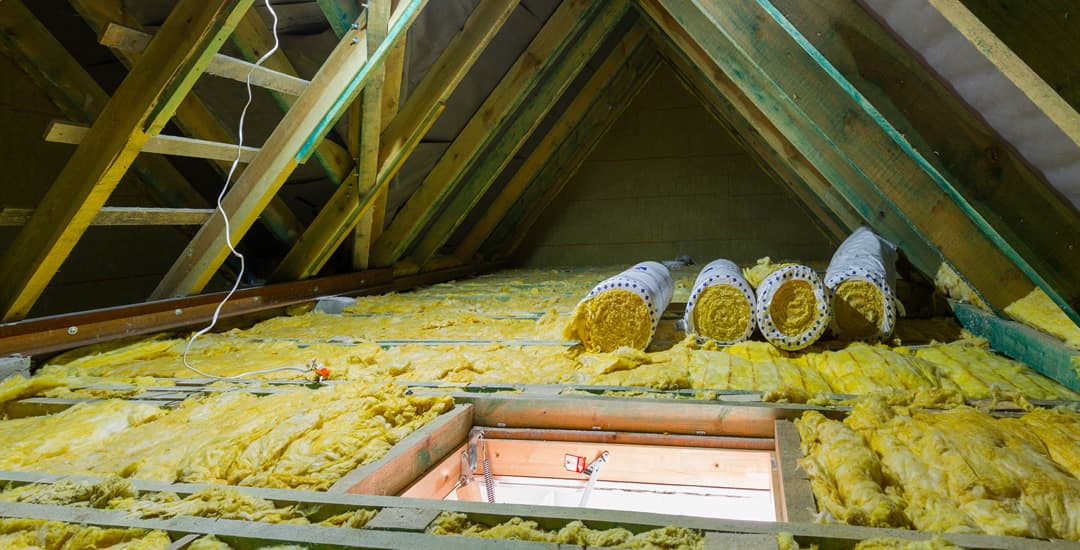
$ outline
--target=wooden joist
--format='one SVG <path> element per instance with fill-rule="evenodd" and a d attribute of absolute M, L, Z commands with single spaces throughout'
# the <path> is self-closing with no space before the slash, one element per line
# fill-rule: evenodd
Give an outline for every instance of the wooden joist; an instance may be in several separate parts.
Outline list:
<path fill-rule="evenodd" d="M 375 188 L 367 195 L 359 196 L 354 188 L 341 185 L 278 267 L 273 276 L 277 280 L 307 278 L 318 272 L 350 233 L 360 218 L 376 204 L 377 197 L 384 196 L 386 187 L 423 136 L 445 108 L 446 101 L 490 41 L 518 4 L 518 0 L 490 0 L 478 4 L 465 23 L 462 29 L 449 43 L 380 137 L 379 173 Z"/>
<path fill-rule="evenodd" d="M 389 265 L 402 258 L 445 202 L 458 187 L 496 136 L 495 129 L 501 127 L 525 101 L 531 92 L 540 83 L 541 77 L 601 8 L 601 3 L 578 0 L 565 0 L 552 14 L 525 50 L 502 78 L 423 180 L 372 247 L 371 262 L 377 266 Z"/>
<path fill-rule="evenodd" d="M 643 26 L 639 22 L 620 41 L 593 73 L 588 80 L 512 177 L 503 187 L 482 216 L 473 225 L 453 253 L 464 262 L 471 261 L 483 244 L 523 194 L 533 180 L 545 167 L 558 147 L 563 143 L 606 91 L 610 83 L 623 68 L 645 38 Z"/>
<path fill-rule="evenodd" d="M 882 117 L 878 111 L 803 38 L 769 2 L 740 1 L 721 7 L 717 2 L 704 0 L 693 5 L 665 0 L 640 0 L 648 12 L 675 41 L 686 39 L 700 46 L 712 66 L 722 69 L 710 74 L 708 63 L 701 68 L 712 77 L 720 71 L 750 98 L 756 110 L 755 118 L 764 117 L 772 122 L 794 146 L 814 162 L 871 225 L 906 251 L 909 258 L 924 272 L 935 273 L 945 257 L 995 308 L 1001 309 L 1034 289 L 1031 281 L 965 211 L 941 189 L 949 183 Z"/>
<path fill-rule="evenodd" d="M 234 129 L 226 127 L 200 98 L 196 91 L 186 95 L 177 107 L 173 121 L 187 136 L 222 143 L 236 143 L 237 137 Z M 116 2 L 103 2 L 95 0 L 70 0 L 72 7 L 79 13 L 94 32 L 100 34 L 110 22 L 116 22 L 137 30 L 141 28 L 133 15 Z M 304 227 L 283 200 L 276 197 L 260 218 L 263 224 L 277 240 L 286 243 L 294 242 Z M 140 55 L 113 49 L 114 54 L 130 69 L 140 59 Z M 230 161 L 219 161 L 211 164 L 224 179 L 230 167 Z M 243 25 L 253 14 L 249 11 L 235 29 L 233 35 L 241 32 Z M 236 174 L 242 173 L 244 166 L 238 166 Z"/>
<path fill-rule="evenodd" d="M 239 155 L 239 161 L 243 163 L 250 162 L 257 152 L 257 148 L 245 146 L 239 149 L 235 144 L 214 142 L 180 136 L 160 135 L 149 137 L 140 152 L 177 156 L 232 161 Z M 46 131 L 45 141 L 70 144 L 81 144 L 91 129 L 87 126 L 63 121 L 52 121 Z"/>
<path fill-rule="evenodd" d="M 200 225 L 206 221 L 214 210 L 210 209 L 162 208 L 134 207 L 102 207 L 90 222 L 90 226 L 145 226 Z M 33 215 L 33 209 L 0 207 L 0 226 L 21 226 L 26 224 Z"/>
<path fill-rule="evenodd" d="M 247 82 L 249 78 L 252 85 L 258 86 L 296 96 L 300 95 L 308 84 L 307 80 L 218 53 L 213 56 L 206 68 L 206 73 L 241 82 Z M 102 45 L 134 54 L 142 54 L 152 39 L 153 35 L 115 23 L 109 23 L 98 39 Z"/>
<path fill-rule="evenodd" d="M 20 0 L 11 0 L 0 3 L 0 50 L 20 66 L 38 87 L 42 89 L 66 116 L 81 123 L 90 123 L 94 121 L 108 101 L 108 95 L 100 86 L 32 14 Z M 133 162 L 132 170 L 147 187 L 153 197 L 163 205 L 174 207 L 202 208 L 210 205 L 167 160 L 157 155 L 142 155 Z"/>
<path fill-rule="evenodd" d="M 317 0 L 319 6 L 329 23 L 332 30 L 339 38 L 345 35 L 352 25 L 360 20 L 363 9 L 362 3 L 354 0 Z"/>
<path fill-rule="evenodd" d="M 374 52 L 367 51 L 364 31 L 354 31 L 346 35 L 334 50 L 304 92 L 260 149 L 259 153 L 222 200 L 230 222 L 232 242 L 238 242 L 299 163 L 310 155 L 329 130 L 331 124 L 339 118 L 395 44 L 401 38 L 425 4 L 427 0 L 412 0 L 402 3 L 392 16 L 387 40 Z M 185 295 L 202 290 L 230 252 L 226 243 L 224 219 L 216 214 L 203 227 L 178 259 L 152 294 L 156 298 Z"/>
<path fill-rule="evenodd" d="M 629 2 L 609 1 L 574 41 L 557 63 L 546 71 L 528 99 L 519 107 L 512 118 L 504 120 L 502 126 L 493 128 L 493 132 L 500 137 L 486 151 L 471 171 L 468 178 L 459 185 L 457 192 L 420 238 L 410 256 L 415 263 L 422 266 L 437 253 L 458 228 L 541 123 L 610 34 L 629 9 Z M 636 45 L 644 36 L 644 27 L 636 26 L 628 34 L 626 40 Z M 624 46 L 623 50 L 633 49 Z"/>
<path fill-rule="evenodd" d="M 651 78 L 660 60 L 653 46 L 637 51 L 587 109 L 584 117 L 571 127 L 567 121 L 569 133 L 561 140 L 552 141 L 551 145 L 556 147 L 548 158 L 481 249 L 482 256 L 507 258 L 520 246 L 528 232 L 577 171 L 610 127 L 618 120 L 637 94 Z"/>
<path fill-rule="evenodd" d="M 178 104 L 187 93 L 213 54 L 253 0 L 218 0 L 209 2 L 184 0 L 175 7 L 141 60 L 127 76 L 95 122 L 85 142 L 79 146 L 48 191 L 35 213 L 0 259 L 0 316 L 7 321 L 25 317 L 137 155 L 148 137 L 157 133 L 173 115 Z"/>

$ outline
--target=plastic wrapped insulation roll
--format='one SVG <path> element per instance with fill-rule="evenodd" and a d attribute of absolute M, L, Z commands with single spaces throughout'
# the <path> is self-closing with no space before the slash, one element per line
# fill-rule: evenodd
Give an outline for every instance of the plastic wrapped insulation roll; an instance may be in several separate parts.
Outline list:
<path fill-rule="evenodd" d="M 765 338 L 779 349 L 796 350 L 807 347 L 819 339 L 828 327 L 831 316 L 831 308 L 827 290 L 813 269 L 803 265 L 793 265 L 779 269 L 768 276 L 757 288 L 755 311 L 755 320 Z"/>
<path fill-rule="evenodd" d="M 726 259 L 717 259 L 705 266 L 696 279 L 688 300 L 684 319 L 687 329 L 687 334 L 709 338 L 723 344 L 731 344 L 744 341 L 751 336 L 755 327 L 754 316 L 755 296 L 754 291 L 736 264 Z"/>
<path fill-rule="evenodd" d="M 831 292 L 833 316 L 831 324 L 832 331 L 840 338 L 858 340 L 879 340 L 891 336 L 896 318 L 896 309 L 894 302 L 896 247 L 866 227 L 860 227 L 841 244 L 833 255 L 826 273 L 825 285 Z"/>
<path fill-rule="evenodd" d="M 671 301 L 674 289 L 673 279 L 668 269 L 660 263 L 650 261 L 637 264 L 629 269 L 596 285 L 576 307 L 563 336 L 569 340 L 578 339 L 590 352 L 609 352 L 624 346 L 644 350 L 651 340 L 663 312 Z"/>

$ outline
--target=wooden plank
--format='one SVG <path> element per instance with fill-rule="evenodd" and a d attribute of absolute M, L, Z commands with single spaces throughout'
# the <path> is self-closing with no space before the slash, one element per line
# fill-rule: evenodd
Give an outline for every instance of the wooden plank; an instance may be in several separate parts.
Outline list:
<path fill-rule="evenodd" d="M 361 116 L 356 125 L 350 127 L 350 134 L 356 134 L 359 139 L 359 147 L 356 164 L 358 195 L 364 195 L 370 193 L 376 184 L 378 173 L 379 138 L 384 125 L 382 120 L 383 102 L 383 87 L 386 71 L 385 64 L 376 71 L 358 103 L 361 110 Z M 367 9 L 368 29 L 368 48 L 374 50 L 385 38 L 390 9 L 390 0 L 369 0 Z M 360 220 L 354 232 L 352 266 L 354 270 L 368 269 L 368 254 L 370 246 L 371 218 L 370 213 Z"/>
<path fill-rule="evenodd" d="M 710 85 L 707 80 L 682 52 L 677 49 L 664 37 L 658 36 L 656 40 L 665 58 L 685 86 L 744 149 L 753 156 L 763 170 L 790 191 L 797 202 L 806 207 L 809 216 L 835 244 L 839 244 L 853 231 L 862 224 L 862 220 L 849 204 L 813 166 L 806 158 L 792 147 L 783 152 L 773 147 L 751 123 L 743 117 L 733 103 L 721 92 Z"/>
<path fill-rule="evenodd" d="M 178 106 L 173 120 L 182 131 L 192 137 L 223 143 L 237 142 L 237 137 L 234 131 L 224 125 L 203 102 L 196 93 L 189 93 Z M 139 25 L 130 12 L 123 9 L 121 3 L 114 1 L 104 2 L 96 0 L 69 0 L 70 4 L 83 18 L 93 31 L 100 33 L 111 22 L 118 22 L 128 27 L 138 29 Z M 294 243 L 304 227 L 282 199 L 275 198 L 259 219 L 275 238 L 284 243 Z M 114 54 L 130 69 L 141 56 L 113 49 Z M 219 161 L 210 165 L 224 178 L 230 168 L 231 162 Z M 233 35 L 242 31 L 243 24 L 252 16 L 250 11 L 236 28 Z M 238 166 L 236 175 L 242 173 L 244 166 Z M 193 206 L 203 206 L 209 203 L 204 202 Z"/>
<path fill-rule="evenodd" d="M 629 2 L 606 2 L 603 9 L 567 50 L 560 60 L 547 70 L 529 98 L 518 108 L 513 117 L 502 121 L 502 126 L 491 129 L 500 138 L 489 147 L 445 207 L 419 239 L 409 257 L 419 265 L 424 265 L 442 248 L 493 184 L 581 72 L 629 9 Z M 623 54 L 623 60 L 645 38 L 645 28 L 639 24 L 630 29 L 615 48 Z"/>
<path fill-rule="evenodd" d="M 97 117 L 108 100 L 108 95 L 99 85 L 31 13 L 20 0 L 0 3 L 0 50 L 21 67 L 41 90 L 45 92 L 67 117 L 83 123 L 90 123 Z M 132 169 L 157 201 L 166 206 L 200 208 L 210 205 L 165 158 L 154 155 L 142 155 L 133 162 Z"/>
<path fill-rule="evenodd" d="M 767 534 L 737 534 L 710 532 L 705 534 L 705 547 L 716 550 L 779 550 L 779 544 L 775 535 Z"/>
<path fill-rule="evenodd" d="M 518 59 L 502 78 L 407 201 L 372 247 L 371 258 L 373 265 L 384 266 L 394 263 L 406 253 L 420 233 L 458 186 L 496 135 L 494 129 L 500 127 L 526 99 L 532 90 L 540 83 L 541 77 L 600 8 L 600 3 L 581 0 L 566 0 L 557 8 Z"/>
<path fill-rule="evenodd" d="M 442 513 L 436 510 L 416 508 L 384 508 L 363 527 L 367 529 L 373 529 L 397 531 L 405 531 L 424 532 L 429 525 Z"/>
<path fill-rule="evenodd" d="M 802 458 L 801 441 L 797 430 L 791 420 L 776 420 L 775 425 L 775 452 L 780 474 L 779 496 L 782 500 L 784 512 L 783 520 L 793 522 L 813 522 L 817 516 L 816 503 L 806 471 L 799 467 L 798 460 Z"/>
<path fill-rule="evenodd" d="M 336 120 L 364 86 L 375 68 L 379 66 L 391 48 L 406 31 L 425 4 L 427 0 L 412 0 L 402 3 L 392 17 L 388 39 L 374 52 L 368 54 L 363 31 L 353 31 L 340 42 L 303 94 L 272 133 L 248 168 L 236 181 L 222 202 L 230 220 L 231 239 L 237 243 L 299 163 L 306 159 L 327 133 L 332 122 Z M 190 294 L 202 290 L 229 253 L 226 241 L 224 219 L 216 214 L 202 228 L 171 268 L 151 296 L 157 298 Z"/>
<path fill-rule="evenodd" d="M 536 176 L 545 167 L 557 147 L 566 140 L 573 130 L 585 117 L 594 103 L 608 87 L 611 81 L 640 44 L 640 40 L 632 40 L 634 36 L 628 35 L 632 42 L 624 38 L 600 65 L 514 174 L 455 249 L 454 255 L 462 261 L 470 261 L 476 255 L 484 241 L 488 238 Z M 640 23 L 634 30 L 635 35 L 640 29 Z"/>
<path fill-rule="evenodd" d="M 337 481 L 327 491 L 380 495 L 396 495 L 421 475 L 441 460 L 464 440 L 473 425 L 472 405 L 456 405 L 453 410 L 440 416 L 411 434 L 394 446 L 392 450 L 379 460 L 359 467 Z"/>
<path fill-rule="evenodd" d="M 999 240 L 988 237 L 980 226 L 946 189 L 950 184 L 891 126 L 869 102 L 766 1 L 756 3 L 740 0 L 739 6 L 723 8 L 709 0 L 691 6 L 664 0 L 643 0 L 643 5 L 658 7 L 666 28 L 674 24 L 692 36 L 692 41 L 701 45 L 715 65 L 721 68 L 751 99 L 761 114 L 773 121 L 807 157 L 821 162 L 818 168 L 828 175 L 865 219 L 888 238 L 899 244 L 923 271 L 936 272 L 935 266 L 945 257 L 996 307 L 1002 308 L 1031 290 L 1034 285 L 1003 251 Z M 918 240 L 899 239 L 908 224 L 918 230 Z M 882 223 L 891 207 L 903 216 L 898 220 Z M 929 255 L 923 250 L 933 244 Z"/>
<path fill-rule="evenodd" d="M 484 256 L 509 257 L 523 241 L 529 230 L 576 172 L 609 128 L 615 123 L 653 74 L 658 64 L 658 57 L 653 47 L 636 53 L 607 89 L 589 109 L 586 117 L 575 126 L 538 173 L 481 250 Z"/>
<path fill-rule="evenodd" d="M 212 57 L 206 68 L 206 73 L 241 82 L 249 82 L 253 85 L 297 96 L 302 93 L 308 82 L 298 77 L 280 72 L 219 53 Z M 99 43 L 109 47 L 136 54 L 142 54 L 148 45 L 153 35 L 115 23 L 110 23 L 99 37 Z"/>
<path fill-rule="evenodd" d="M 94 124 L 85 142 L 78 147 L 42 200 L 31 219 L 0 258 L 0 318 L 12 320 L 25 317 L 122 177 L 150 135 L 157 134 L 174 113 L 177 105 L 190 89 L 208 61 L 253 0 L 220 0 L 213 2 L 184 0 L 176 6 L 147 50 L 142 62 L 136 65 L 121 84 Z"/>
<path fill-rule="evenodd" d="M 308 277 L 319 271 L 332 254 L 341 244 L 360 218 L 377 203 L 376 197 L 385 197 L 385 190 L 398 170 L 445 107 L 446 101 L 490 41 L 518 4 L 518 0 L 494 0 L 478 4 L 465 23 L 461 31 L 453 38 L 382 134 L 380 141 L 379 177 L 375 188 L 369 196 L 360 197 L 351 189 L 340 187 L 323 208 L 296 245 L 292 247 L 272 277 L 279 279 L 296 279 Z"/>
<path fill-rule="evenodd" d="M 206 221 L 212 213 L 212 209 L 157 208 L 135 207 L 102 207 L 91 221 L 90 226 L 147 226 L 200 225 Z M 26 224 L 33 215 L 33 209 L 10 208 L 0 207 L 0 226 L 21 226 Z"/>
<path fill-rule="evenodd" d="M 363 11 L 362 7 L 367 5 L 355 0 L 317 0 L 319 8 L 322 10 L 333 31 L 339 38 L 345 35 L 353 23 L 359 20 Z"/>
<path fill-rule="evenodd" d="M 993 348 L 1022 362 L 1044 375 L 1075 391 L 1080 391 L 1080 353 L 1066 346 L 1058 339 L 1020 323 L 1003 319 L 970 305 L 957 302 L 951 302 L 952 309 L 961 325 L 966 329 L 976 335 L 987 339 Z"/>
<path fill-rule="evenodd" d="M 177 156 L 232 161 L 237 157 L 238 147 L 234 144 L 214 142 L 180 136 L 159 135 L 148 138 L 140 152 Z M 72 144 L 81 144 L 90 130 L 88 126 L 62 121 L 52 121 L 46 130 L 45 141 Z M 259 149 L 245 146 L 239 149 L 240 162 L 247 163 L 252 160 Z"/>

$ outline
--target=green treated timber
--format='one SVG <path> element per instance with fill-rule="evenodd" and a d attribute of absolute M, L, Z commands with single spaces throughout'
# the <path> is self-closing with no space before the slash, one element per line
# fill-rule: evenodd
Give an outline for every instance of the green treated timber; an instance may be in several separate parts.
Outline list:
<path fill-rule="evenodd" d="M 592 105 L 615 77 L 644 38 L 642 34 L 642 26 L 638 23 L 616 46 L 577 94 L 507 183 L 502 187 L 485 212 L 473 225 L 454 251 L 454 255 L 463 262 L 470 261 L 520 197 L 534 177 L 543 169 L 554 152 L 586 115 Z"/>
<path fill-rule="evenodd" d="M 358 21 L 363 11 L 363 4 L 365 3 L 360 0 L 317 0 L 318 5 L 323 12 L 334 34 L 339 38 L 343 37 L 353 23 Z"/>
<path fill-rule="evenodd" d="M 273 275 L 277 279 L 299 279 L 309 277 L 318 272 L 358 222 L 374 204 L 374 199 L 384 193 L 385 188 L 445 107 L 445 102 L 487 45 L 518 4 L 518 0 L 489 0 L 478 5 L 470 15 L 461 31 L 453 38 L 390 123 L 385 128 L 380 138 L 379 178 L 372 192 L 360 198 L 354 189 L 340 187 L 322 209 L 308 229 L 290 250 Z"/>
<path fill-rule="evenodd" d="M 805 207 L 811 218 L 827 238 L 838 244 L 861 224 L 859 216 L 842 197 L 832 189 L 828 182 L 802 158 L 796 152 L 790 151 L 784 156 L 763 139 L 758 131 L 741 116 L 731 102 L 718 90 L 712 87 L 698 69 L 679 52 L 668 46 L 664 55 L 683 84 L 743 148 L 754 157 L 765 172 L 773 179 L 788 189 L 796 200 Z M 819 194 L 835 197 L 829 205 L 820 198 Z"/>
<path fill-rule="evenodd" d="M 137 64 L 122 82 L 89 131 L 86 140 L 78 146 L 46 193 L 33 215 L 0 258 L 0 316 L 6 321 L 25 317 L 85 232 L 90 222 L 115 188 L 149 137 L 159 132 L 173 115 L 179 103 L 190 89 L 252 0 L 220 0 L 213 2 L 182 0 L 173 9 L 160 31 L 150 43 L 141 63 Z"/>
<path fill-rule="evenodd" d="M 853 87 L 822 67 L 826 60 L 810 56 L 790 32 L 757 2 L 742 0 L 722 6 L 713 2 L 688 4 L 664 0 L 653 3 L 670 8 L 670 18 L 674 18 L 703 44 L 712 61 L 747 94 L 761 114 L 775 121 L 776 126 L 825 174 L 872 226 L 902 247 L 921 270 L 933 274 L 945 259 L 999 310 L 1034 288 L 1030 280 L 982 233 L 976 223 L 944 193 L 934 179 L 940 175 L 928 171 L 923 159 L 895 139 L 892 128 L 867 102 L 852 95 Z M 897 238 L 914 232 L 915 239 Z"/>
<path fill-rule="evenodd" d="M 517 110 L 512 118 L 503 121 L 503 127 L 493 129 L 499 136 L 461 185 L 447 206 L 426 231 L 410 255 L 411 259 L 419 265 L 424 265 L 437 253 L 465 219 L 540 124 L 618 23 L 630 8 L 629 0 L 615 0 L 604 3 L 604 8 L 574 42 L 554 67 L 550 67 L 528 100 Z M 644 30 L 636 26 L 629 38 L 636 43 L 643 38 Z"/>
<path fill-rule="evenodd" d="M 880 128 L 927 177 L 936 185 L 939 190 L 951 199 L 985 237 L 993 245 L 1025 275 L 1042 289 L 1058 304 L 1074 323 L 1080 324 L 1080 277 L 1076 277 L 1075 270 L 1077 263 L 1070 263 L 1065 270 L 1055 270 L 1053 265 L 1039 260 L 1038 254 L 1054 254 L 1033 243 L 1019 242 L 1028 252 L 1022 255 L 1017 245 L 1005 238 L 1001 230 L 993 224 L 959 191 L 959 187 L 943 174 L 918 151 L 909 142 L 854 85 L 804 37 L 769 0 L 756 0 L 758 4 L 821 68 Z M 1072 242 L 1066 242 L 1060 253 L 1080 261 L 1080 249 L 1071 246 Z M 970 278 L 974 278 L 981 267 L 964 265 L 960 269 Z M 1012 302 L 995 296 L 991 299 L 999 309 Z M 986 293 L 993 293 L 988 284 L 977 285 Z M 1076 115 L 1071 109 L 1065 107 L 1071 114 Z M 713 13 L 722 12 L 714 7 Z"/>
<path fill-rule="evenodd" d="M 1061 341 L 1042 332 L 1017 322 L 1006 320 L 968 304 L 953 302 L 952 307 L 957 319 L 964 328 L 976 335 L 987 339 L 993 348 L 1031 367 L 1037 371 L 1074 391 L 1080 392 L 1080 353 L 1064 345 Z"/>
<path fill-rule="evenodd" d="M 20 0 L 12 0 L 0 3 L 0 50 L 19 65 L 27 74 L 71 120 L 92 124 L 110 97 L 100 86 L 32 14 Z M 132 168 L 157 201 L 167 206 L 178 207 L 203 208 L 210 205 L 171 164 L 160 155 L 143 154 L 134 161 Z"/>
<path fill-rule="evenodd" d="M 404 36 L 409 27 L 426 4 L 426 0 L 414 0 L 401 3 L 392 16 L 388 37 L 375 52 L 367 52 L 362 31 L 355 31 L 355 42 L 347 36 L 337 46 L 301 96 L 264 143 L 259 152 L 223 199 L 222 204 L 230 220 L 231 241 L 238 242 L 292 172 L 325 136 L 331 121 L 341 114 L 371 76 L 374 68 L 382 63 L 388 53 Z M 202 290 L 229 254 L 223 216 L 215 215 L 199 231 L 151 295 L 155 299 L 196 293 Z"/>
<path fill-rule="evenodd" d="M 495 129 L 501 127 L 525 101 L 529 95 L 539 84 L 544 73 L 574 41 L 575 37 L 607 2 L 579 0 L 565 0 L 550 17 L 515 63 L 510 68 L 397 214 L 383 233 L 372 246 L 371 261 L 374 266 L 388 266 L 402 258 L 453 192 L 458 189 L 466 175 L 497 136 Z"/>
<path fill-rule="evenodd" d="M 520 244 L 529 230 L 576 172 L 610 127 L 615 123 L 653 74 L 660 61 L 654 47 L 637 50 L 604 92 L 600 93 L 586 115 L 567 136 L 541 171 L 537 174 L 481 248 L 481 254 L 488 257 L 496 256 L 502 258 L 508 257 Z"/>

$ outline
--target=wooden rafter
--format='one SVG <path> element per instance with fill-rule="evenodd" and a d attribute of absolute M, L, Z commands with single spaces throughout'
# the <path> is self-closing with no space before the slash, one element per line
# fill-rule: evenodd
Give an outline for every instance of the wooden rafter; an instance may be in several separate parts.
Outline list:
<path fill-rule="evenodd" d="M 7 320 L 24 318 L 122 177 L 148 137 L 157 133 L 167 122 L 217 49 L 253 0 L 182 0 L 174 9 L 147 50 L 142 62 L 136 65 L 121 84 L 94 124 L 86 141 L 79 146 L 49 189 L 35 213 L 0 259 L 0 316 Z"/>
<path fill-rule="evenodd" d="M 123 225 L 132 226 L 173 225 L 200 225 L 205 222 L 213 211 L 212 209 L 121 207 L 102 207 L 90 222 L 90 226 L 119 226 Z M 0 226 L 21 226 L 26 224 L 32 216 L 33 209 L 0 207 Z"/>
<path fill-rule="evenodd" d="M 372 73 L 407 30 L 425 4 L 427 0 L 411 0 L 400 5 L 391 18 L 391 27 L 386 41 L 374 52 L 367 52 L 364 30 L 355 30 L 345 35 L 301 96 L 268 138 L 258 154 L 223 200 L 223 206 L 229 216 L 232 242 L 238 242 L 297 165 L 308 157 L 351 102 L 363 88 Z M 156 298 L 185 295 L 202 290 L 229 253 L 226 241 L 224 219 L 216 214 L 201 229 L 152 294 Z"/>
<path fill-rule="evenodd" d="M 574 38 L 604 3 L 579 0 L 565 0 L 552 14 L 526 49 L 485 100 L 397 214 L 372 248 L 370 261 L 377 266 L 390 265 L 402 257 L 446 201 L 458 187 L 496 135 L 494 129 L 500 127 L 526 99 L 539 83 L 540 78 L 568 46 L 573 43 Z"/>
<path fill-rule="evenodd" d="M 360 217 L 373 207 L 378 196 L 385 196 L 385 188 L 420 140 L 441 113 L 446 101 L 490 41 L 518 4 L 518 0 L 490 0 L 479 4 L 466 21 L 462 29 L 449 43 L 384 131 L 380 139 L 379 172 L 375 189 L 361 198 L 352 187 L 341 185 L 278 267 L 272 278 L 280 280 L 307 278 L 318 272 L 350 233 Z"/>
<path fill-rule="evenodd" d="M 659 63 L 659 56 L 653 46 L 638 49 L 625 63 L 603 92 L 598 93 L 581 120 L 576 123 L 546 161 L 481 249 L 484 256 L 510 257 L 522 243 L 531 228 L 566 185 L 610 128 L 620 118 L 634 98 L 651 78 Z"/>
<path fill-rule="evenodd" d="M 998 310 L 1031 291 L 1032 283 L 950 198 L 941 193 L 936 172 L 927 171 L 918 154 L 894 139 L 886 122 L 868 109 L 868 103 L 839 74 L 827 72 L 802 46 L 764 0 L 753 2 L 740 0 L 723 8 L 713 1 L 699 1 L 693 5 L 665 0 L 639 0 L 640 5 L 681 48 L 699 49 L 702 54 L 694 62 L 722 87 L 728 79 L 753 103 L 747 114 L 752 121 L 765 117 L 828 178 L 868 223 L 906 251 L 910 259 L 925 272 L 934 273 L 946 257 Z"/>
<path fill-rule="evenodd" d="M 318 5 L 325 15 L 330 27 L 339 38 L 345 35 L 353 23 L 359 20 L 363 11 L 362 6 L 362 2 L 355 0 L 318 0 Z"/>
<path fill-rule="evenodd" d="M 437 253 L 466 218 L 562 96 L 630 8 L 629 1 L 606 1 L 603 10 L 599 12 L 562 56 L 558 62 L 546 71 L 528 99 L 518 108 L 513 117 L 505 120 L 501 126 L 491 129 L 500 137 L 487 150 L 445 208 L 435 219 L 419 240 L 410 256 L 415 263 L 422 266 Z M 644 34 L 643 28 L 633 32 Z"/>
<path fill-rule="evenodd" d="M 188 136 L 223 143 L 234 143 L 238 140 L 235 132 L 224 125 L 201 99 L 197 93 L 189 93 L 178 106 L 173 120 Z M 73 8 L 79 13 L 94 32 L 101 34 L 110 22 L 116 22 L 140 31 L 139 23 L 124 9 L 120 0 L 69 0 Z M 304 229 L 295 215 L 281 199 L 275 199 L 260 219 L 270 232 L 280 241 L 286 243 L 292 243 Z M 133 66 L 141 56 L 118 50 L 113 51 L 128 68 Z M 229 169 L 229 163 L 225 161 L 211 163 L 223 177 Z M 244 22 L 251 17 L 250 13 L 241 19 L 233 34 L 240 31 Z M 242 173 L 243 166 L 237 168 L 237 174 Z"/>
<path fill-rule="evenodd" d="M 607 90 L 612 81 L 623 68 L 632 54 L 646 38 L 644 26 L 639 22 L 626 34 L 593 73 L 589 79 L 510 179 L 503 187 L 483 215 L 472 227 L 455 250 L 454 255 L 464 262 L 471 261 L 482 245 L 522 195 L 539 172 L 545 168 L 556 150 L 582 121 L 593 106 Z"/>
<path fill-rule="evenodd" d="M 16 62 L 68 117 L 79 122 L 89 124 L 95 120 L 109 99 L 108 95 L 68 52 L 31 13 L 20 0 L 0 2 L 0 51 Z M 158 202 L 166 206 L 202 208 L 209 204 L 167 160 L 157 155 L 142 155 L 132 164 L 132 171 L 138 175 Z"/>
<path fill-rule="evenodd" d="M 208 159 L 225 160 L 231 162 L 239 155 L 239 162 L 248 163 L 258 151 L 257 148 L 245 146 L 238 149 L 236 144 L 213 142 L 180 136 L 159 135 L 148 138 L 141 151 L 146 153 L 150 153 Z M 53 121 L 46 130 L 45 141 L 70 144 L 81 144 L 90 130 L 89 126 L 61 121 Z"/>

